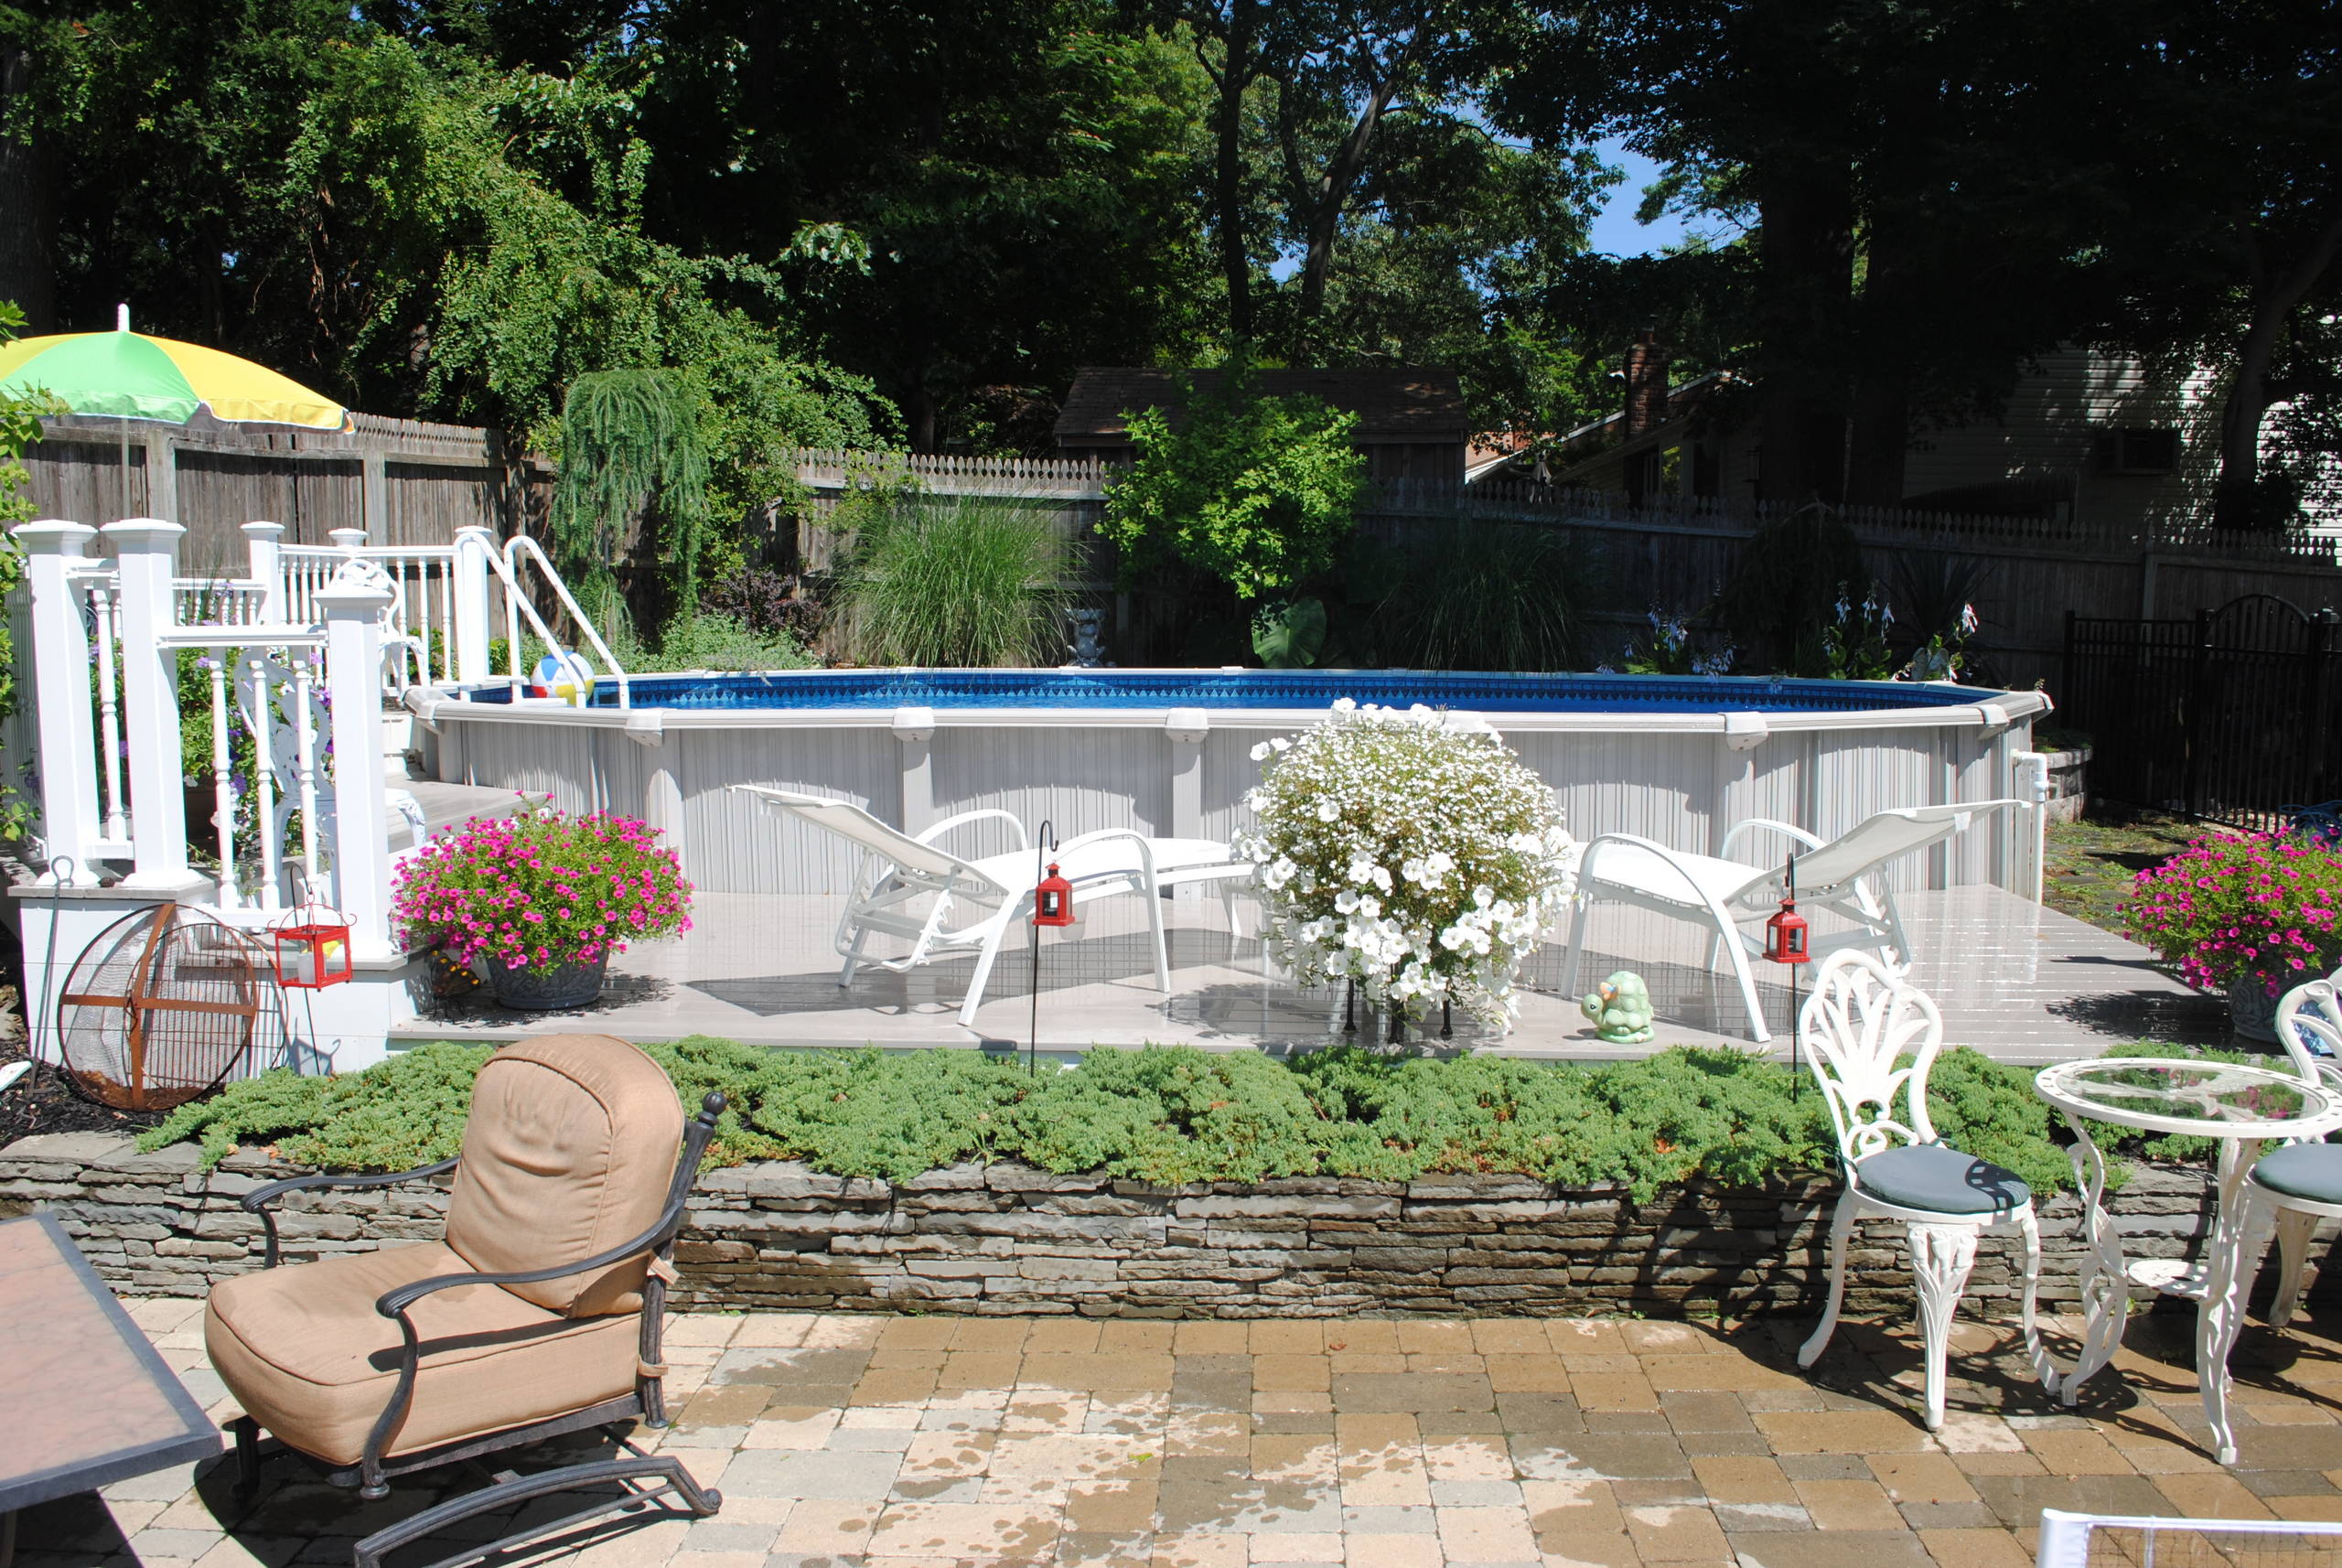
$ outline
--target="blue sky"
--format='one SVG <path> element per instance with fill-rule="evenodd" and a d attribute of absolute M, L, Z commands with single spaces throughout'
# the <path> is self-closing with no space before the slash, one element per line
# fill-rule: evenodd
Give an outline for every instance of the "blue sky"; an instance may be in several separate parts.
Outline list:
<path fill-rule="evenodd" d="M 1626 178 L 1608 192 L 1608 201 L 1591 227 L 1589 248 L 1597 252 L 1624 256 L 1651 253 L 1682 240 L 1686 228 L 1681 217 L 1669 213 L 1647 227 L 1634 220 L 1643 188 L 1656 180 L 1660 169 L 1654 162 L 1627 149 L 1615 139 L 1597 144 L 1597 151 L 1604 162 L 1626 169 Z"/>

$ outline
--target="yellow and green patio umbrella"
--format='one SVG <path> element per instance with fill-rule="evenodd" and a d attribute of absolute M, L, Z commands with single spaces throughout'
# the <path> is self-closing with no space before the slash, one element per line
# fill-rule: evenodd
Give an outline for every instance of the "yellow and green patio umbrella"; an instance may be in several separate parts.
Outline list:
<path fill-rule="evenodd" d="M 32 337 L 0 346 L 0 393 L 46 392 L 61 402 L 70 413 L 184 424 L 205 407 L 220 421 L 272 424 L 325 430 L 346 430 L 350 419 L 341 404 L 261 365 L 212 349 L 131 331 L 125 326 L 117 331 Z"/>

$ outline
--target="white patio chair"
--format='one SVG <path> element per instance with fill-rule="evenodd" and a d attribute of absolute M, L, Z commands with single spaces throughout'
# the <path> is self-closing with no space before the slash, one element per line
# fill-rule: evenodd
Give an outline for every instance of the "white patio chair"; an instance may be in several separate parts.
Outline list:
<path fill-rule="evenodd" d="M 1814 958 L 1848 946 L 1892 953 L 1895 968 L 1907 969 L 1913 954 L 1884 872 L 1890 864 L 1963 832 L 1977 813 L 2025 804 L 2012 799 L 1980 802 L 1899 809 L 1876 812 L 1829 843 L 1793 824 L 1755 817 L 1735 825 L 1724 837 L 1722 858 L 1672 849 L 1630 833 L 1600 833 L 1587 843 L 1582 859 L 1563 993 L 1574 994 L 1587 923 L 1594 902 L 1616 901 L 1714 926 L 1706 965 L 1713 971 L 1719 947 L 1729 954 L 1756 1043 L 1770 1040 L 1748 960 L 1763 950 L 1761 937 L 1741 927 L 1768 918 L 1784 895 L 1784 868 L 1779 863 L 1761 866 L 1730 857 L 1743 835 L 1758 831 L 1775 832 L 1797 843 L 1796 895 L 1802 911 L 1828 910 L 1853 923 L 1853 930 L 1808 938 Z"/>
<path fill-rule="evenodd" d="M 2307 1281 L 2310 1251 L 2320 1219 L 2342 1217 L 2342 1146 L 2319 1141 L 2290 1141 L 2259 1159 L 2243 1178 L 2241 1226 L 2236 1233 L 2217 1230 L 2208 1247 L 2206 1308 L 2199 1324 L 2199 1379 L 2218 1462 L 2233 1464 L 2236 1449 L 2228 1407 L 2229 1358 L 2245 1316 L 2245 1302 L 2261 1270 L 2272 1232 L 2279 1250 L 2279 1275 L 2267 1315 L 2269 1328 L 2283 1336 L 2294 1316 Z M 2310 1086 L 2342 1090 L 2342 1000 L 2332 979 L 2318 979 L 2290 989 L 2278 1003 L 2274 1028 L 2299 1077 Z"/>
<path fill-rule="evenodd" d="M 2015 1173 L 1945 1145 L 1933 1128 L 1927 1106 L 1927 1078 L 1941 1045 L 1941 1019 L 1933 1000 L 1868 953 L 1843 948 L 1821 962 L 1799 1023 L 1810 1070 L 1821 1088 L 1838 1141 L 1845 1186 L 1831 1222 L 1828 1298 L 1821 1323 L 1798 1353 L 1800 1367 L 1810 1368 L 1827 1348 L 1840 1316 L 1850 1238 L 1856 1220 L 1866 1216 L 1902 1220 L 1907 1226 L 1925 1350 L 1925 1423 L 1931 1432 L 1942 1426 L 1950 1330 L 1983 1230 L 2013 1227 L 2024 1240 L 2022 1323 L 2028 1354 L 2045 1389 L 2054 1392 L 2057 1382 L 2035 1323 L 2040 1240 L 2029 1187 Z M 1896 1120 L 1897 1095 L 1907 1107 Z"/>
<path fill-rule="evenodd" d="M 912 837 L 850 802 L 768 786 L 732 785 L 772 810 L 854 843 L 862 853 L 835 937 L 836 950 L 845 960 L 838 983 L 847 986 L 864 963 L 900 973 L 937 959 L 973 952 L 977 963 L 957 1018 L 971 1027 L 1004 936 L 1015 917 L 1028 913 L 1040 869 L 1023 822 L 1005 810 L 983 809 L 957 814 Z M 1250 863 L 1233 860 L 1228 844 L 1215 841 L 1151 838 L 1132 829 L 1105 829 L 1067 839 L 1047 857 L 1073 887 L 1077 908 L 1084 900 L 1132 892 L 1146 897 L 1158 990 L 1171 989 L 1160 895 L 1187 883 L 1217 883 L 1232 937 L 1236 934 L 1234 892 L 1252 875 Z M 1011 825 L 1020 849 L 970 861 L 940 847 L 938 841 L 959 828 L 994 819 Z M 873 933 L 908 940 L 910 950 L 896 959 L 873 959 L 865 950 Z"/>

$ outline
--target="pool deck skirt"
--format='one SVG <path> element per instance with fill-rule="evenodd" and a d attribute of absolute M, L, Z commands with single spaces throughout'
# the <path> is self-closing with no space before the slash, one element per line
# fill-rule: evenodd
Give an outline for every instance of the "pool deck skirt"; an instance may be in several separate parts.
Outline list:
<path fill-rule="evenodd" d="M 822 896 L 711 894 L 697 899 L 693 929 L 679 940 L 639 944 L 616 961 L 603 1001 L 590 1008 L 542 1015 L 513 1012 L 472 996 L 446 1003 L 400 1032 L 400 1039 L 496 1038 L 585 1027 L 642 1041 L 709 1034 L 771 1046 L 977 1048 L 1077 1052 L 1091 1046 L 1186 1042 L 1209 1048 L 1290 1050 L 1345 1036 L 1342 992 L 1300 989 L 1265 963 L 1252 904 L 1238 902 L 1242 935 L 1231 939 L 1217 899 L 1166 900 L 1172 993 L 1155 991 L 1144 905 L 1127 897 L 1086 907 L 1072 930 L 1044 934 L 1035 1008 L 1033 952 L 1013 933 L 995 967 L 972 1030 L 955 1018 L 973 962 L 964 958 L 899 974 L 867 967 L 844 989 L 831 942 L 842 899 Z M 2143 1037 L 2218 1044 L 2228 1036 L 2226 1004 L 2186 989 L 2133 943 L 1993 886 L 1904 894 L 1901 906 L 1918 956 L 1912 976 L 1942 1007 L 1948 1046 L 1972 1046 L 2004 1060 L 2043 1062 L 2110 1054 Z M 1443 1041 L 1437 1017 L 1408 1037 L 1424 1045 L 1531 1058 L 1594 1058 L 1644 1055 L 1671 1044 L 1752 1046 L 1751 1032 L 1729 972 L 1706 969 L 1702 928 L 1606 904 L 1595 909 L 1575 993 L 1563 993 L 1565 945 L 1549 941 L 1525 969 L 1518 1026 L 1499 1037 L 1459 1015 Z M 1643 974 L 1659 1006 L 1658 1038 L 1647 1046 L 1616 1046 L 1598 1040 L 1574 997 L 1620 968 Z M 1759 983 L 1777 1054 L 1786 1054 L 1792 998 L 1785 970 L 1760 964 Z M 1377 1023 L 1359 1008 L 1352 1016 L 1359 1040 L 1373 1039 Z"/>

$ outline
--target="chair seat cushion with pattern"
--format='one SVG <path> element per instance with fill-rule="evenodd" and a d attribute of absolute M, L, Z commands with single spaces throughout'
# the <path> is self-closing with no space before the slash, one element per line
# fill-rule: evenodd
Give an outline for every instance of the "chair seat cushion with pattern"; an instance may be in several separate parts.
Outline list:
<path fill-rule="evenodd" d="M 2252 1168 L 2251 1179 L 2259 1185 L 2279 1194 L 2318 1203 L 2342 1204 L 2342 1145 L 2316 1142 L 2288 1145 L 2263 1156 Z"/>
<path fill-rule="evenodd" d="M 350 1254 L 225 1279 L 210 1292 L 204 1323 L 211 1362 L 245 1411 L 287 1444 L 334 1465 L 354 1465 L 395 1387 L 400 1326 L 375 1311 L 375 1299 L 394 1286 L 475 1269 L 450 1248 L 435 1241 Z M 640 1318 L 637 1311 L 575 1318 L 541 1307 L 495 1284 L 457 1286 L 427 1296 L 410 1309 L 422 1349 L 416 1390 L 406 1423 L 385 1448 L 392 1456 L 520 1425 L 628 1395 L 635 1386 Z"/>
<path fill-rule="evenodd" d="M 1915 1144 L 1883 1150 L 1864 1157 L 1855 1165 L 1855 1185 L 1865 1195 L 1900 1208 L 1954 1215 L 2009 1214 L 2030 1202 L 2030 1188 L 2014 1172 L 1942 1144 Z"/>

